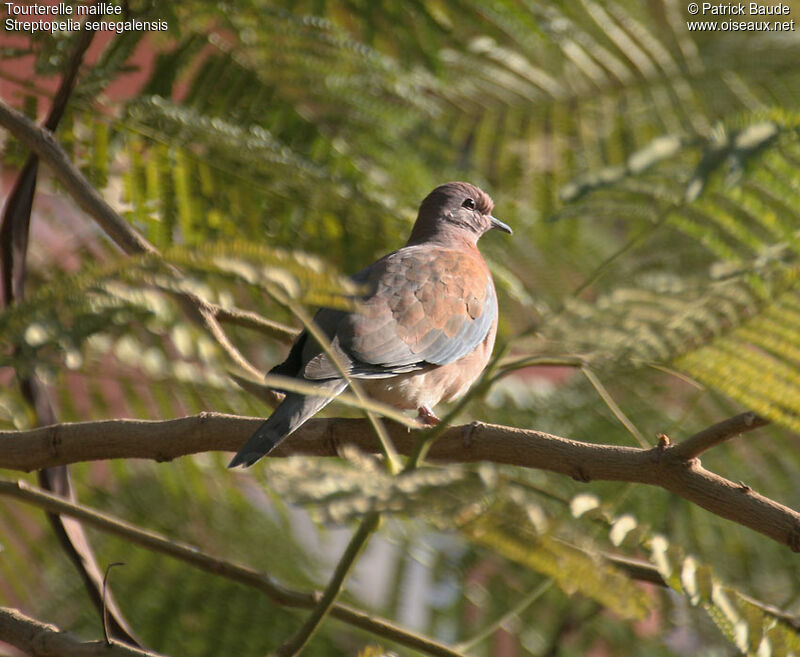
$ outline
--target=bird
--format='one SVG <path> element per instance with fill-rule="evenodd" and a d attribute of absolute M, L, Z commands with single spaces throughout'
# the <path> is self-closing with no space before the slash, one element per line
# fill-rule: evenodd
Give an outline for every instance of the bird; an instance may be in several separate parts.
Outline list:
<path fill-rule="evenodd" d="M 318 389 L 319 395 L 305 395 L 289 391 L 273 413 L 239 450 L 227 467 L 250 466 L 263 457 L 349 386 L 341 370 L 350 378 L 358 380 L 367 396 L 403 410 L 417 410 L 421 425 L 432 425 L 440 422 L 433 409 L 440 402 L 448 402 L 463 396 L 486 367 L 494 345 L 498 320 L 497 296 L 491 274 L 476 245 L 480 237 L 493 228 L 512 235 L 512 228 L 492 215 L 494 202 L 483 190 L 467 182 L 450 182 L 436 187 L 422 202 L 407 243 L 351 277 L 364 291 L 353 310 L 322 308 L 315 314 L 314 323 L 329 340 L 329 351 L 334 354 L 339 367 L 305 329 L 296 338 L 285 361 L 272 368 L 268 374 L 295 378 Z"/>

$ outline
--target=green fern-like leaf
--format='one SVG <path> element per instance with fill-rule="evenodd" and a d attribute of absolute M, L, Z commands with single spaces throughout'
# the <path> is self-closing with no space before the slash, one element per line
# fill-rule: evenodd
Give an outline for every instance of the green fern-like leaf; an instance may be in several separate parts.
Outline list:
<path fill-rule="evenodd" d="M 330 462 L 298 457 L 271 462 L 265 475 L 265 483 L 287 501 L 311 506 L 324 520 L 339 523 L 363 516 L 370 511 L 385 513 L 411 515 L 423 514 L 430 518 L 445 517 L 487 491 L 487 482 L 469 470 L 455 466 L 444 468 L 423 468 L 394 477 L 388 474 L 373 459 L 343 447 L 344 462 Z"/>
<path fill-rule="evenodd" d="M 500 554 L 512 561 L 550 577 L 568 594 L 579 593 L 595 600 L 624 618 L 630 619 L 645 617 L 649 608 L 647 597 L 629 579 L 600 557 L 592 557 L 588 552 L 578 549 L 547 534 L 540 534 L 531 523 L 530 517 L 522 508 L 514 509 L 500 506 L 469 520 L 461 526 L 461 530 L 471 540 Z"/>

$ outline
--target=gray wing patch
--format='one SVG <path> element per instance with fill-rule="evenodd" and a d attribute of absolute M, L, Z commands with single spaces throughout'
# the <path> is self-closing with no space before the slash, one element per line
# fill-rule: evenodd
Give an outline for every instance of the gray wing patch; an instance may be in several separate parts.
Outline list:
<path fill-rule="evenodd" d="M 472 352 L 485 339 L 497 314 L 496 298 L 491 280 L 487 285 L 483 312 L 476 319 L 465 321 L 458 332 L 450 338 L 440 329 L 430 331 L 423 339 L 423 344 L 415 351 L 395 335 L 387 336 L 385 344 L 389 345 L 394 344 L 394 348 L 387 353 L 381 353 L 381 362 L 373 364 L 354 359 L 354 373 L 358 367 L 358 374 L 368 375 L 376 367 L 383 368 L 389 375 L 419 369 L 426 364 L 443 365 L 453 362 Z"/>
<path fill-rule="evenodd" d="M 473 320 L 465 322 L 457 334 L 449 339 L 443 332 L 439 334 L 431 345 L 416 355 L 429 363 L 437 365 L 444 365 L 455 361 L 472 352 L 485 338 L 488 333 L 497 313 L 496 301 L 493 287 L 491 283 L 487 284 L 486 299 L 483 313 Z"/>

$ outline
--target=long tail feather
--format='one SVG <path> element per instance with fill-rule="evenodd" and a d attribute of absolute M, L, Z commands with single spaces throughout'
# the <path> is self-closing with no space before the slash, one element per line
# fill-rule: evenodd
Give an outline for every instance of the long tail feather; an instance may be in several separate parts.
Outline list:
<path fill-rule="evenodd" d="M 290 392 L 273 413 L 248 440 L 230 462 L 228 467 L 232 468 L 241 465 L 246 467 L 253 464 L 273 449 L 289 435 L 320 410 L 329 403 L 347 387 L 347 382 L 340 380 L 332 380 L 320 385 L 321 391 L 325 396 L 307 396 Z"/>

